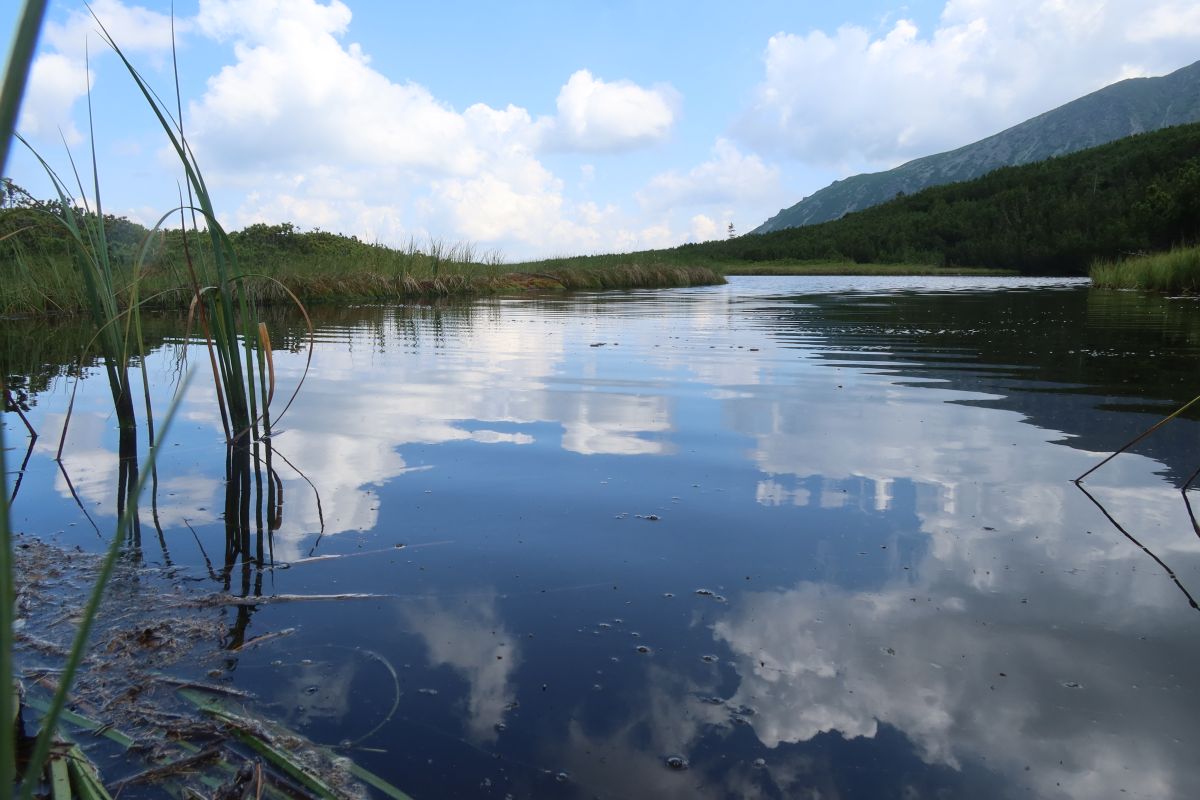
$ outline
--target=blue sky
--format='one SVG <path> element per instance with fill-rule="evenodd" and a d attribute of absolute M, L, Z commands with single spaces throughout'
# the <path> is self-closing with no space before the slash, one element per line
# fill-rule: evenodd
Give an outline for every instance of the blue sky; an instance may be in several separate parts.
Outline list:
<path fill-rule="evenodd" d="M 1200 58 L 1200 5 L 1192 0 L 924 0 L 912 2 L 757 2 L 741 8 L 714 2 L 450 2 L 415 4 L 360 0 L 177 0 L 176 15 L 185 123 L 226 227 L 283 220 L 395 244 L 435 238 L 499 252 L 509 259 L 654 247 L 723 236 L 730 221 L 742 232 L 835 179 L 966 144 L 1122 78 L 1163 74 Z M 86 155 L 85 45 L 92 78 L 96 141 L 106 209 L 150 223 L 174 205 L 179 177 L 149 111 L 77 2 L 52 2 L 20 128 L 52 163 L 65 164 L 63 136 L 77 157 Z M 96 0 L 95 11 L 159 91 L 172 96 L 167 1 Z M 9 166 L 11 177 L 37 194 L 48 195 L 48 184 L 23 152 Z M 12 30 L 16 2 L 0 7 L 0 30 Z"/>

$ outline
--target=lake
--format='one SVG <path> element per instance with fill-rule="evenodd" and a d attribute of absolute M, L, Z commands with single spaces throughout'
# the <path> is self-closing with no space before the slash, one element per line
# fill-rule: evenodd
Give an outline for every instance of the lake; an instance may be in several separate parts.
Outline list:
<path fill-rule="evenodd" d="M 1071 480 L 1200 391 L 1199 301 L 1099 291 L 1073 280 L 744 277 L 721 287 L 477 300 L 437 305 L 315 309 L 315 350 L 305 386 L 276 426 L 268 464 L 229 490 L 221 425 L 203 352 L 161 333 L 147 362 L 159 415 L 189 364 L 195 373 L 159 462 L 156 508 L 143 499 L 139 537 L 128 556 L 149 567 L 170 565 L 187 589 L 264 599 L 217 609 L 224 657 L 180 671 L 254 694 L 261 709 L 321 744 L 347 744 L 354 759 L 416 797 L 1200 798 L 1196 713 L 1200 710 L 1200 540 L 1183 487 L 1200 464 L 1197 417 L 1177 419 L 1076 486 Z M 118 501 L 117 435 L 107 385 L 97 365 L 82 368 L 61 472 L 53 461 L 86 334 L 68 325 L 7 320 L 0 355 L 40 437 L 21 472 L 26 436 L 14 413 L 3 416 L 15 529 L 72 548 L 101 550 L 115 524 Z M 306 328 L 281 311 L 273 321 L 278 415 L 306 366 Z"/>

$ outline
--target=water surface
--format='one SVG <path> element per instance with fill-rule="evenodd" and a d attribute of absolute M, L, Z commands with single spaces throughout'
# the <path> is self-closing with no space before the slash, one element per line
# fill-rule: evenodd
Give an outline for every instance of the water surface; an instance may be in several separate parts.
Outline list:
<path fill-rule="evenodd" d="M 273 510 L 229 499 L 220 424 L 201 363 L 158 471 L 157 518 L 144 506 L 137 558 L 180 565 L 190 584 L 250 596 L 362 593 L 362 599 L 267 603 L 225 610 L 228 654 L 216 679 L 258 695 L 262 708 L 321 743 L 354 743 L 353 757 L 417 797 L 1118 797 L 1200 797 L 1200 768 L 1194 755 L 1200 660 L 1200 543 L 1180 488 L 1199 465 L 1196 420 L 1181 418 L 1096 473 L 1082 493 L 1070 480 L 1199 391 L 1200 310 L 1195 301 L 1095 292 L 1075 281 L 890 278 L 736 278 L 727 287 L 479 301 L 465 304 L 320 310 L 312 372 L 272 439 Z M 12 514 L 18 530 L 98 550 L 117 513 L 116 435 L 103 376 L 84 366 L 61 473 L 53 463 L 82 335 L 66 327 L 6 323 L 5 370 L 42 434 L 23 473 Z M 305 366 L 303 328 L 283 317 L 271 323 L 283 400 Z M 180 376 L 179 341 L 163 338 L 148 361 L 161 410 Z M 24 457 L 23 427 L 5 414 L 9 470 Z M 236 645 L 291 627 L 295 633 L 234 653 Z"/>

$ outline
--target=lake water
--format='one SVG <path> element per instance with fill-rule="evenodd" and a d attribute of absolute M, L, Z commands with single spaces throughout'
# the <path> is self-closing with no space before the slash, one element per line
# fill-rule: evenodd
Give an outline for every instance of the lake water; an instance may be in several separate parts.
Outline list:
<path fill-rule="evenodd" d="M 1088 478 L 1088 496 L 1070 481 L 1200 390 L 1200 303 L 1093 291 L 1076 281 L 1011 279 L 736 278 L 726 287 L 512 299 L 432 306 L 317 309 L 317 346 L 306 386 L 276 428 L 264 503 L 241 504 L 226 490 L 221 429 L 202 357 L 160 464 L 156 522 L 143 501 L 139 556 L 147 565 L 174 563 L 191 589 L 254 596 L 361 594 L 361 598 L 276 602 L 222 609 L 228 654 L 210 678 L 256 694 L 263 710 L 322 743 L 354 742 L 353 758 L 417 797 L 1200 798 L 1200 672 L 1200 539 L 1180 489 L 1200 464 L 1196 418 L 1180 418 Z M 1 353 L 41 437 L 21 474 L 25 431 L 13 414 L 3 416 L 16 530 L 98 551 L 117 514 L 117 440 L 107 386 L 95 366 L 83 370 L 64 458 L 70 485 L 52 461 L 73 383 L 64 362 L 86 338 L 72 327 L 7 321 Z M 280 408 L 304 368 L 304 329 L 285 317 L 273 321 Z M 178 341 L 162 340 L 148 361 L 160 414 L 180 374 Z M 234 653 L 235 646 L 290 629 L 295 631 Z"/>

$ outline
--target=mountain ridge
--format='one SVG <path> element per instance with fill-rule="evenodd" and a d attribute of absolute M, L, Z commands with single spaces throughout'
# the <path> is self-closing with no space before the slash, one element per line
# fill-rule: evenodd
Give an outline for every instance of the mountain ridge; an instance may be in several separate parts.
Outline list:
<path fill-rule="evenodd" d="M 1133 135 L 1200 120 L 1200 60 L 1163 76 L 1126 79 L 1110 85 L 978 141 L 953 150 L 919 158 L 884 172 L 859 174 L 835 182 L 772 217 L 749 233 L 758 234 L 835 220 L 850 212 L 869 208 L 903 194 L 911 194 L 930 187 L 970 180 L 1002 167 L 1024 165 L 1098 146 Z"/>

